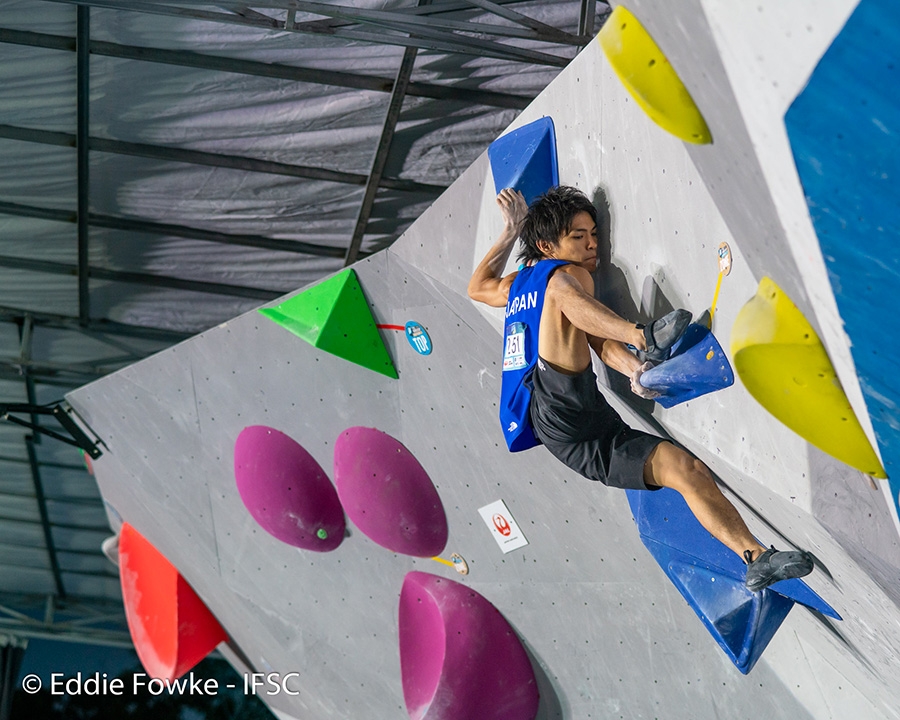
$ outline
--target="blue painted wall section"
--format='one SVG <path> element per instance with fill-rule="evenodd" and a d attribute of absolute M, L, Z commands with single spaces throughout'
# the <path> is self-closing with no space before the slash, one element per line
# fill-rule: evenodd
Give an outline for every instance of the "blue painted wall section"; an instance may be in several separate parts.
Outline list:
<path fill-rule="evenodd" d="M 805 90 L 795 99 L 784 120 L 812 219 L 827 266 L 834 295 L 852 345 L 852 352 L 895 503 L 900 492 L 900 316 L 897 312 L 896 292 L 900 284 L 900 92 L 900 13 L 892 0 L 862 0 L 815 70 Z"/>
<path fill-rule="evenodd" d="M 751 592 L 744 584 L 746 567 L 741 559 L 706 531 L 692 513 L 679 493 L 668 488 L 656 492 L 626 490 L 634 519 L 644 544 L 729 658 L 743 674 L 749 673 L 795 603 L 801 603 L 831 618 L 841 619 L 835 610 L 799 579 L 781 581 L 760 592 Z"/>

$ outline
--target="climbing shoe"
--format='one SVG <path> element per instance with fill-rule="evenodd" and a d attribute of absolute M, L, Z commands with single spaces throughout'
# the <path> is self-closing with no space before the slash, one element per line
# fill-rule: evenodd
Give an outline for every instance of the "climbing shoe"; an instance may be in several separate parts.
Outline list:
<path fill-rule="evenodd" d="M 754 592 L 758 592 L 776 582 L 787 579 L 803 577 L 812 572 L 814 565 L 811 557 L 808 553 L 800 551 L 777 551 L 773 546 L 759 556 L 755 561 L 751 561 L 752 554 L 750 550 L 745 551 L 744 558 L 748 565 L 747 570 L 745 584 L 748 589 Z"/>
<path fill-rule="evenodd" d="M 646 351 L 638 351 L 638 357 L 644 362 L 648 361 L 658 363 L 668 359 L 672 347 L 683 335 L 691 321 L 691 313 L 683 309 L 677 309 L 646 325 L 638 325 L 643 331 L 646 347 Z"/>

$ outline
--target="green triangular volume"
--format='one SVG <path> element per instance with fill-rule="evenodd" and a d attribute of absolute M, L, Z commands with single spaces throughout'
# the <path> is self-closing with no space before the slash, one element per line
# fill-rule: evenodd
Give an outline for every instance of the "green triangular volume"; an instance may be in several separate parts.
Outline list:
<path fill-rule="evenodd" d="M 397 379 L 398 375 L 381 337 L 354 270 L 348 269 L 296 295 L 275 307 L 258 309 L 260 313 L 316 347 L 349 361 L 385 375 Z"/>

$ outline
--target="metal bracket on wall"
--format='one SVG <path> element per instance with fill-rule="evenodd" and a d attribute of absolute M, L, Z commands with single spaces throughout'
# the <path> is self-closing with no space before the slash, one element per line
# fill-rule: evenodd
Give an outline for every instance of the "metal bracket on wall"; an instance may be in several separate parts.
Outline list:
<path fill-rule="evenodd" d="M 0 404 L 0 419 L 21 426 L 84 450 L 93 459 L 97 459 L 103 454 L 98 445 L 101 441 L 97 438 L 93 440 L 86 433 L 70 415 L 74 411 L 64 402 L 51 405 L 15 404 Z M 55 418 L 70 435 L 66 436 L 37 424 L 16 417 L 10 413 L 22 413 L 32 415 L 49 415 Z"/>

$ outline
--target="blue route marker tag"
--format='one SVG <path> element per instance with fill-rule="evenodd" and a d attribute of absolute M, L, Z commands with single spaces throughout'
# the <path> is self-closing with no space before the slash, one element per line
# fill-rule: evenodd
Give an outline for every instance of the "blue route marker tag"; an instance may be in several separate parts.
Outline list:
<path fill-rule="evenodd" d="M 408 321 L 405 326 L 405 332 L 407 340 L 416 352 L 422 355 L 429 355 L 432 351 L 432 344 L 429 335 L 422 325 L 414 321 Z"/>

